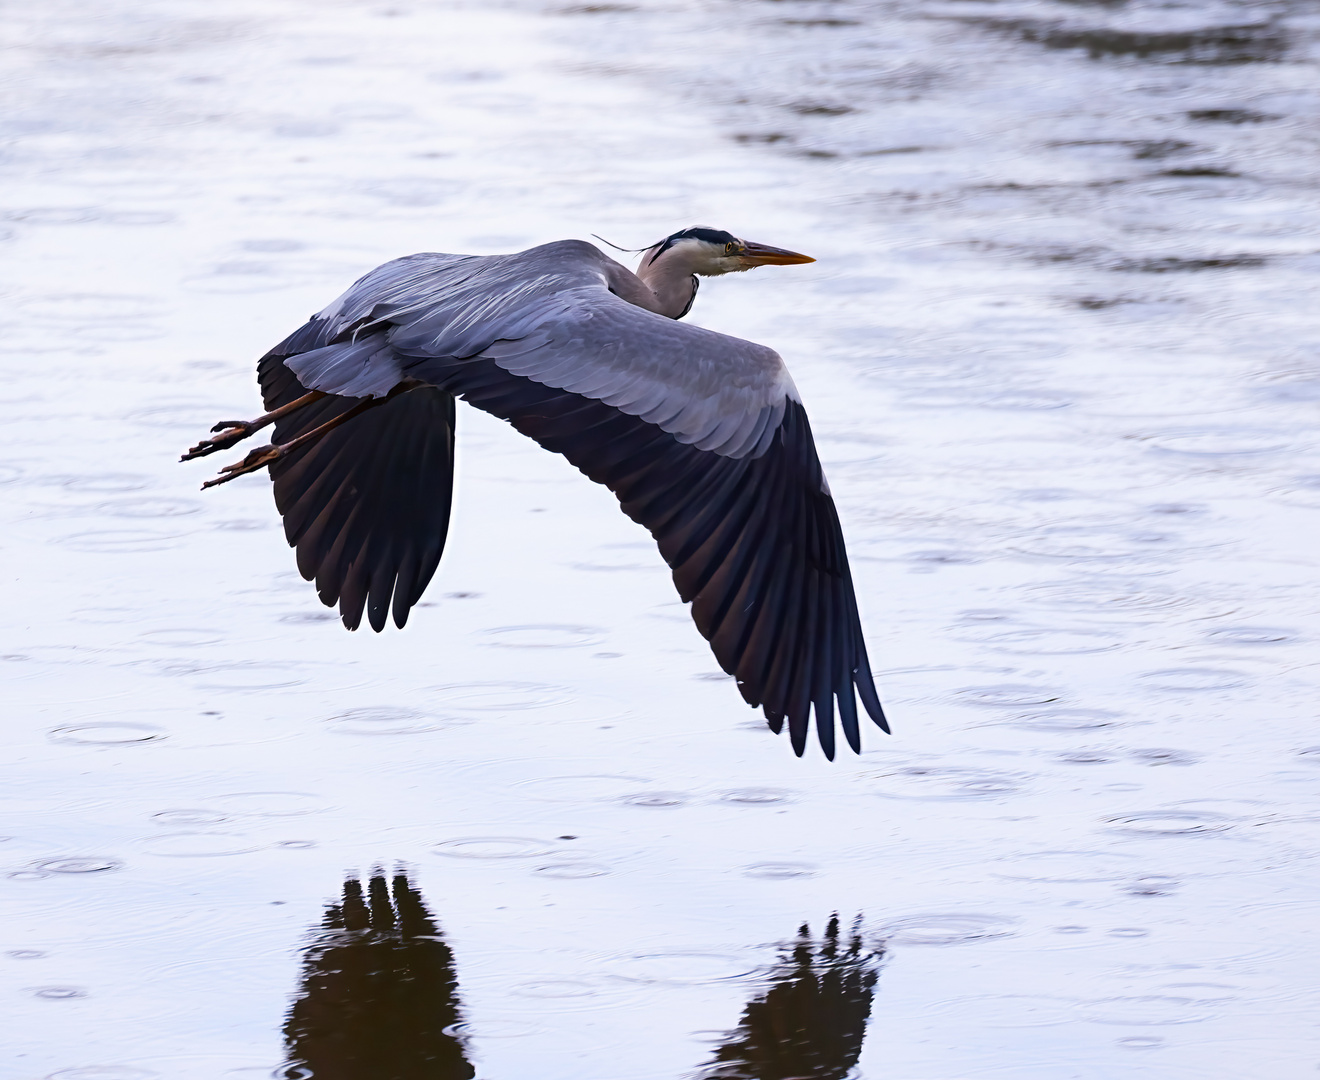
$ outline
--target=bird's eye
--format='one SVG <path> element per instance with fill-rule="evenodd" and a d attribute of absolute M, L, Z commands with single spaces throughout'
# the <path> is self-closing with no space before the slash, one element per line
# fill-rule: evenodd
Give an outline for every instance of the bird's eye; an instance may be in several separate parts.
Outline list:
<path fill-rule="evenodd" d="M 731 255 L 735 253 L 736 247 L 735 243 L 729 242 L 731 243 L 726 244 L 725 253 L 727 255 Z"/>

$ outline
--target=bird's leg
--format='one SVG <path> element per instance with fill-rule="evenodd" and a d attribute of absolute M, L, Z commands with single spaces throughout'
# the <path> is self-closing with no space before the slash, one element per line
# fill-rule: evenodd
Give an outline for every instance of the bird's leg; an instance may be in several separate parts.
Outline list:
<path fill-rule="evenodd" d="M 322 391 L 312 391 L 251 421 L 220 421 L 210 431 L 219 433 L 198 443 L 179 459 L 185 461 L 204 456 L 219 450 L 226 449 L 279 419 L 326 396 Z"/>
<path fill-rule="evenodd" d="M 318 440 L 335 428 L 371 409 L 387 403 L 399 394 L 412 389 L 419 384 L 411 379 L 396 386 L 383 397 L 365 399 L 338 416 L 310 430 L 283 444 L 271 444 L 256 448 L 240 461 L 222 468 L 220 475 L 202 484 L 203 489 L 225 483 L 239 476 L 259 470 Z"/>

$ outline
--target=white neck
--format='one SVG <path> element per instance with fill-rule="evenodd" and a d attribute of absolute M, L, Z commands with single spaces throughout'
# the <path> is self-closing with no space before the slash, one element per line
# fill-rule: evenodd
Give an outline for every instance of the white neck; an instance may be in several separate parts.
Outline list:
<path fill-rule="evenodd" d="M 643 255 L 642 262 L 637 271 L 637 276 L 654 295 L 656 303 L 653 310 L 672 319 L 678 319 L 689 309 L 695 296 L 698 283 L 688 259 L 680 257 L 681 253 L 676 249 L 672 248 L 651 262 L 649 252 Z"/>

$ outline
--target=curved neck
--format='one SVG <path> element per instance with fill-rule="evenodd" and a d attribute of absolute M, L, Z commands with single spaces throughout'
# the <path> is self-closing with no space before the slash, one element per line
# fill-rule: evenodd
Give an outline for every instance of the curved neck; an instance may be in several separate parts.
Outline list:
<path fill-rule="evenodd" d="M 672 319 L 682 318 L 691 306 L 697 290 L 697 278 L 689 271 L 680 271 L 671 264 L 667 269 L 662 259 L 649 267 L 643 264 L 636 274 L 609 259 L 609 265 L 606 271 L 611 291 L 630 303 Z"/>
<path fill-rule="evenodd" d="M 698 282 L 690 267 L 683 265 L 681 260 L 661 257 L 651 263 L 645 255 L 636 275 L 655 297 L 656 306 L 653 310 L 672 319 L 681 318 L 690 309 L 696 294 Z"/>

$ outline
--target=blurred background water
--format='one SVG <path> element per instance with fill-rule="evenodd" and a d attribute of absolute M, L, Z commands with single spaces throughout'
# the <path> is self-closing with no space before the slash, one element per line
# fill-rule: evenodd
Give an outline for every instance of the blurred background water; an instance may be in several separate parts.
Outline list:
<path fill-rule="evenodd" d="M 1320 738 L 1315 729 L 1320 456 L 1316 447 L 1320 11 L 1311 2 L 666 0 L 593 4 L 48 0 L 3 8 L 0 379 L 5 753 L 0 761 L 0 1076 L 17 1080 L 377 1076 L 341 1050 L 313 1059 L 325 1023 L 368 1046 L 391 1016 L 433 1061 L 389 1075 L 628 1079 L 813 1076 L 896 1080 L 1313 1077 L 1320 1060 L 1316 892 Z M 376 263 L 415 250 L 492 253 L 595 232 L 632 247 L 697 222 L 818 256 L 818 264 L 708 282 L 693 321 L 776 347 L 802 388 L 845 525 L 874 663 L 896 734 L 868 733 L 861 758 L 795 760 L 715 669 L 647 537 L 572 468 L 475 410 L 461 413 L 457 518 L 439 575 L 405 633 L 347 634 L 296 574 L 262 479 L 197 493 L 210 467 L 175 460 L 214 421 L 255 412 L 254 358 Z"/>

